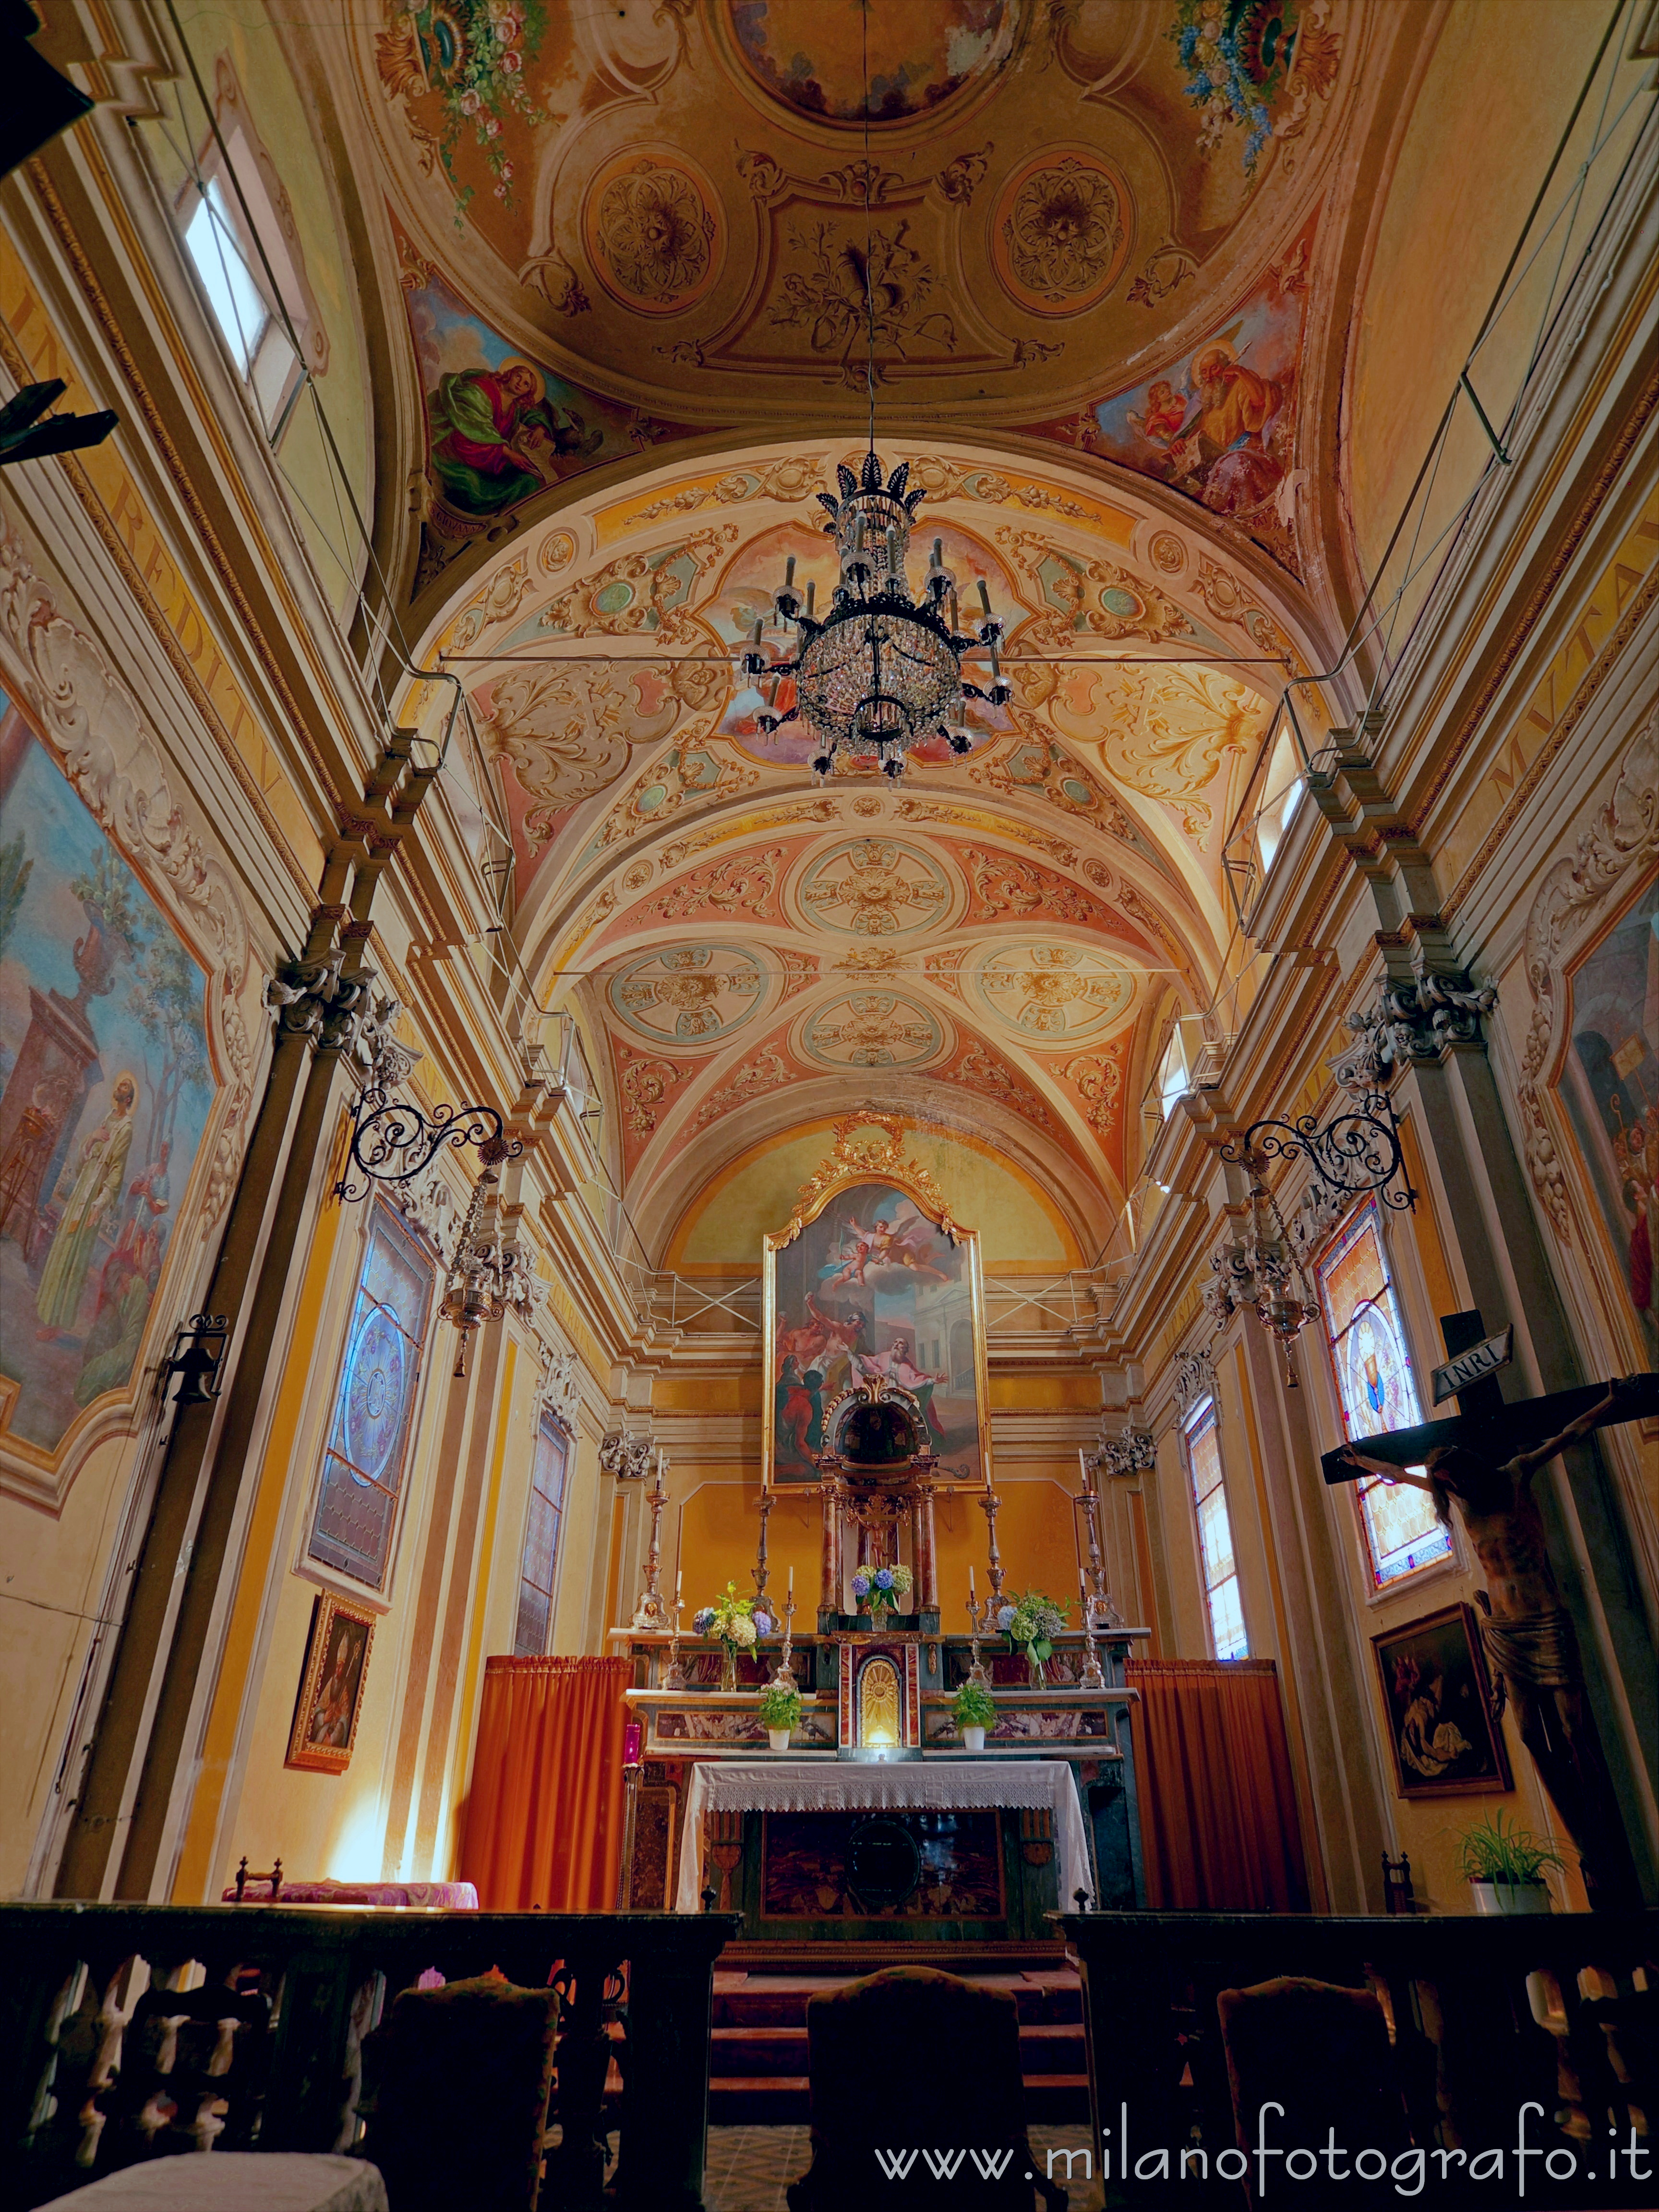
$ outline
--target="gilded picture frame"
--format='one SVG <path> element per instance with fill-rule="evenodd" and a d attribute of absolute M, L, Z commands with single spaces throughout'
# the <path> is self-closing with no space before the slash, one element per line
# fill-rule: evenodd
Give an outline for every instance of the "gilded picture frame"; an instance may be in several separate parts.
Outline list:
<path fill-rule="evenodd" d="M 883 1377 L 918 1409 L 938 1459 L 937 1489 L 976 1494 L 991 1487 L 992 1467 L 981 1259 L 977 1233 L 957 1224 L 925 1165 L 906 1155 L 906 1124 L 901 1118 L 863 1114 L 836 1121 L 830 1157 L 801 1188 L 790 1222 L 763 1237 L 763 1325 L 768 1364 L 763 1397 L 763 1482 L 768 1490 L 808 1488 L 819 1480 L 815 1455 L 825 1444 L 826 1415 L 850 1386 Z"/>
<path fill-rule="evenodd" d="M 1501 1726 L 1492 1717 L 1492 1688 L 1476 1617 L 1470 1605 L 1458 1601 L 1373 1636 L 1397 1795 L 1407 1800 L 1511 1790 L 1513 1784 Z"/>
<path fill-rule="evenodd" d="M 360 1716 L 376 1617 L 372 1609 L 325 1591 L 316 1598 L 285 1766 L 327 1773 L 343 1773 L 349 1765 Z"/>

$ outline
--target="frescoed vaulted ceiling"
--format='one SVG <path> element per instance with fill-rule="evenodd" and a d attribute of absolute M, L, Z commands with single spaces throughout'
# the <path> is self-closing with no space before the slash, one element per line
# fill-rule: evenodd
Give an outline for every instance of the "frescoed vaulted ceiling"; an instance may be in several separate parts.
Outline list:
<path fill-rule="evenodd" d="M 420 544 L 404 569 L 410 654 L 461 678 L 512 855 L 512 933 L 535 998 L 578 1014 L 604 1092 L 610 1170 L 659 1249 L 690 1195 L 748 1144 L 866 1098 L 985 1133 L 1054 1198 L 1085 1249 L 1097 1249 L 1139 1162 L 1139 1106 L 1172 1021 L 1226 993 L 1240 959 L 1223 859 L 1286 686 L 1341 646 L 1316 501 L 1346 330 L 1341 289 L 1364 194 L 1360 158 L 1408 70 L 1397 10 L 1355 0 L 672 0 L 588 9 L 562 0 L 416 0 L 340 33 L 395 262 L 417 445 L 409 477 Z M 898 786 L 852 774 L 815 785 L 796 726 L 763 735 L 761 693 L 733 665 L 789 560 L 827 596 L 836 568 L 815 495 L 863 454 L 872 399 L 878 447 L 927 491 L 920 526 L 958 576 L 983 579 L 1006 624 L 1010 702 L 975 708 L 969 756 L 924 749 Z M 407 713 L 435 714 L 436 687 L 412 687 Z M 1322 709 L 1303 686 L 1298 708 L 1316 742 Z"/>

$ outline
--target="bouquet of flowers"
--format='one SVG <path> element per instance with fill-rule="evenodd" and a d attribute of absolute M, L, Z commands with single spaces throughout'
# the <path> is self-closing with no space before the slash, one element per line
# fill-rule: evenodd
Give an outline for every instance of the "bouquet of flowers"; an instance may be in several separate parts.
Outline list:
<path fill-rule="evenodd" d="M 734 1582 L 728 1581 L 725 1593 L 710 1604 L 702 1607 L 693 1614 L 691 1626 L 695 1636 L 716 1638 L 723 1647 L 721 1688 L 737 1687 L 736 1666 L 738 1653 L 753 1649 L 759 1636 L 771 1633 L 775 1625 L 763 1601 L 749 1595 L 739 1596 Z"/>
<path fill-rule="evenodd" d="M 914 1584 L 910 1569 L 901 1564 L 890 1566 L 861 1567 L 854 1575 L 852 1586 L 858 1608 L 870 1612 L 873 1621 L 878 1622 L 884 1611 L 896 1607 L 898 1599 L 910 1591 Z"/>
<path fill-rule="evenodd" d="M 1028 1589 L 1010 1602 L 1004 1602 L 994 1616 L 996 1628 L 1008 1636 L 1011 1650 L 1023 1650 L 1032 1680 L 1041 1682 L 1045 1679 L 1044 1662 L 1053 1655 L 1053 1638 L 1068 1625 L 1067 1601 L 1054 1600 L 1042 1592 Z"/>

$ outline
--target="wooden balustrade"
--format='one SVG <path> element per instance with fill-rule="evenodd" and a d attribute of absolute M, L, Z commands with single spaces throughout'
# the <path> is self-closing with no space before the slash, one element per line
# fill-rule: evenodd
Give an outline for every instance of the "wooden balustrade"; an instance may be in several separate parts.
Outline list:
<path fill-rule="evenodd" d="M 589 2212 L 602 2203 L 605 2130 L 620 2125 L 620 2159 L 606 2204 L 700 2212 L 706 2136 L 714 1960 L 738 1925 L 732 1915 L 553 1915 L 281 1907 L 27 1904 L 0 1906 L 0 2208 L 18 2212 L 147 2156 L 211 2149 L 349 2150 L 358 2141 L 359 2047 L 392 1996 L 431 1970 L 449 1982 L 496 1968 L 520 1985 L 558 1985 L 562 1996 L 551 2141 L 541 2199 L 544 2212 Z M 623 2081 L 617 2116 L 605 2109 L 605 2081 L 613 2059 Z M 459 2116 L 459 2124 L 489 2125 L 482 2113 Z"/>
<path fill-rule="evenodd" d="M 1521 2172 L 1526 2205 L 1572 2212 L 1659 2204 L 1659 1912 L 1502 1918 L 1115 1913 L 1057 1916 L 1083 1975 L 1097 2170 L 1103 2142 L 1111 2154 L 1109 2203 L 1167 2206 L 1182 2151 L 1194 2151 L 1178 2201 L 1184 2206 L 1243 2204 L 1238 2179 L 1214 2176 L 1217 2153 L 1235 2150 L 1235 2125 L 1216 2003 L 1217 1992 L 1290 1975 L 1375 1991 L 1386 2016 L 1413 2145 L 1425 2153 L 1424 2203 L 1515 2202 Z M 1281 2161 L 1267 2169 L 1276 2197 L 1310 2204 L 1361 2201 L 1354 2185 L 1322 2190 L 1326 2171 L 1298 2192 Z M 1519 2170 L 1515 2159 L 1523 2120 L 1531 2155 Z M 1413 2195 L 1391 2179 L 1380 2185 L 1392 2203 Z M 1155 2173 L 1159 2148 L 1169 2151 L 1170 2180 Z M 1118 2162 L 1127 2118 L 1130 2172 Z"/>

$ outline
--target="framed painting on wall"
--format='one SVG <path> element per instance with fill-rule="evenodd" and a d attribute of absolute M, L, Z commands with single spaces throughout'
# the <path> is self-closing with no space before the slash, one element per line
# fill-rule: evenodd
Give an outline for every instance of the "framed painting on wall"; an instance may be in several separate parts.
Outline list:
<path fill-rule="evenodd" d="M 375 1616 L 325 1592 L 315 1600 L 306 1658 L 285 1765 L 293 1768 L 340 1774 L 349 1765 L 359 1718 Z"/>
<path fill-rule="evenodd" d="M 938 1459 L 939 1487 L 981 1488 L 991 1475 L 982 1289 L 977 1236 L 956 1224 L 927 1170 L 905 1158 L 902 1121 L 863 1115 L 837 1123 L 832 1155 L 802 1189 L 793 1220 L 763 1240 L 763 1328 L 771 1366 L 763 1401 L 763 1479 L 768 1486 L 816 1483 L 837 1405 L 860 1384 L 884 1381 L 906 1394 Z M 866 1126 L 880 1126 L 887 1141 L 859 1141 L 852 1132 Z"/>
<path fill-rule="evenodd" d="M 1474 1611 L 1468 1604 L 1457 1603 L 1371 1638 L 1381 1678 L 1397 1794 L 1407 1799 L 1490 1791 L 1508 1792 L 1513 1786 L 1501 1729 L 1492 1717 L 1491 1686 Z"/>

